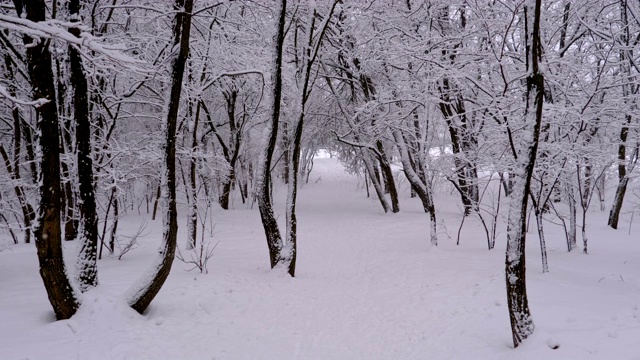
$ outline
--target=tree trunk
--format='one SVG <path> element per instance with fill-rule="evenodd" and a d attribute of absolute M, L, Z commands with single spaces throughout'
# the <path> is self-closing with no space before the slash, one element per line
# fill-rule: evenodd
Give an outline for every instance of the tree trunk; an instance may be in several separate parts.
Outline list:
<path fill-rule="evenodd" d="M 176 194 L 176 132 L 181 92 L 185 66 L 189 51 L 189 43 L 191 24 L 191 14 L 193 6 L 193 0 L 176 0 L 174 7 L 176 14 L 173 30 L 173 45 L 178 52 L 177 57 L 173 59 L 171 67 L 171 85 L 166 116 L 164 155 L 164 168 L 162 174 L 163 202 L 165 213 L 163 220 L 163 239 L 158 258 L 152 268 L 135 283 L 128 291 L 126 298 L 129 305 L 139 313 L 143 313 L 160 290 L 169 274 L 175 255 L 178 228 L 177 219 Z"/>
<path fill-rule="evenodd" d="M 526 286 L 526 264 L 525 260 L 526 218 L 532 176 L 536 160 L 543 111 L 544 91 L 544 76 L 538 65 L 542 55 L 541 51 L 540 24 L 541 0 L 531 0 L 524 6 L 526 57 L 528 74 L 527 78 L 526 103 L 524 118 L 525 122 L 522 131 L 531 133 L 524 135 L 520 142 L 523 143 L 518 153 L 513 154 L 516 161 L 515 182 L 513 190 L 508 220 L 505 269 L 508 306 L 514 348 L 533 333 L 535 327 L 529 310 Z M 512 148 L 515 149 L 514 139 L 510 138 Z"/>
<path fill-rule="evenodd" d="M 617 229 L 620 215 L 627 187 L 628 177 L 626 145 L 632 118 L 632 114 L 625 114 L 625 125 L 620 129 L 618 151 L 618 175 L 619 183 L 617 187 L 616 192 L 608 220 L 608 225 L 614 229 Z M 626 0 L 620 2 L 620 11 L 621 18 L 625 31 L 622 36 L 621 40 L 623 44 L 627 48 L 631 47 L 630 41 L 632 40 L 629 32 L 628 13 L 628 5 Z M 620 50 L 620 59 L 623 65 L 621 70 L 625 71 L 630 85 L 636 81 L 631 73 L 631 65 L 634 59 L 629 57 L 626 50 Z M 622 89 L 623 96 L 626 100 L 631 93 L 629 84 L 623 84 Z M 636 152 L 633 164 L 637 161 L 638 155 Z"/>
<path fill-rule="evenodd" d="M 535 213 L 537 229 L 539 237 L 541 251 L 542 271 L 543 273 L 547 273 L 549 270 L 548 265 L 548 261 L 544 231 L 543 222 L 543 214 L 541 210 L 536 208 Z"/>
<path fill-rule="evenodd" d="M 158 206 L 159 201 L 161 197 L 161 185 L 159 184 L 157 188 L 156 194 L 153 206 L 152 216 L 152 220 L 155 220 L 156 218 Z"/>
<path fill-rule="evenodd" d="M 274 37 L 275 47 L 272 81 L 272 91 L 273 101 L 271 111 L 271 121 L 268 130 L 268 139 L 264 151 L 260 174 L 260 182 L 257 197 L 259 209 L 269 251 L 270 262 L 271 268 L 276 267 L 281 260 L 281 252 L 283 245 L 281 234 L 274 214 L 271 193 L 270 174 L 272 159 L 275 149 L 278 136 L 282 91 L 282 63 L 285 32 L 286 8 L 286 0 L 280 0 L 278 7 L 278 19 L 276 36 Z"/>
<path fill-rule="evenodd" d="M 194 119 L 194 124 L 192 132 L 192 137 L 189 176 L 189 196 L 190 200 L 189 209 L 189 214 L 187 222 L 188 226 L 188 236 L 186 248 L 189 249 L 194 249 L 196 246 L 197 233 L 198 217 L 198 206 L 197 183 L 197 158 L 196 154 L 198 150 L 198 137 L 197 137 L 201 104 L 198 102 Z"/>
<path fill-rule="evenodd" d="M 378 172 L 371 155 L 370 151 L 366 148 L 362 148 L 361 151 L 362 157 L 365 164 L 366 170 L 368 172 L 371 183 L 375 190 L 382 207 L 386 214 L 389 210 L 389 205 L 385 197 L 384 190 L 380 181 L 379 172 Z"/>
<path fill-rule="evenodd" d="M 390 195 L 392 211 L 393 213 L 397 213 L 400 211 L 399 207 L 399 203 L 397 190 L 394 179 L 393 174 L 386 152 L 382 143 L 380 140 L 376 140 L 376 146 L 378 151 L 380 155 L 379 164 L 380 162 L 380 167 L 384 181 L 385 187 L 385 192 Z"/>
<path fill-rule="evenodd" d="M 119 220 L 119 200 L 117 194 L 117 188 L 113 186 L 112 190 L 113 208 L 113 215 L 112 224 L 111 228 L 109 241 L 108 245 L 110 253 L 113 255 L 115 251 L 115 243 L 118 226 Z"/>
<path fill-rule="evenodd" d="M 87 80 L 85 76 L 80 52 L 74 46 L 69 46 L 69 56 L 71 75 L 71 83 L 73 90 L 73 114 L 76 124 L 76 142 L 78 163 L 79 189 L 80 202 L 78 207 L 80 216 L 80 229 L 79 233 L 80 249 L 76 265 L 78 282 L 81 291 L 85 291 L 98 285 L 97 268 L 98 220 L 96 209 L 92 158 L 91 135 L 91 127 L 89 115 L 88 92 Z M 70 20 L 80 22 L 80 0 L 70 0 L 69 5 Z M 81 29 L 75 27 L 68 29 L 70 33 L 79 38 Z"/>
<path fill-rule="evenodd" d="M 422 203 L 424 211 L 430 215 L 430 239 L 432 245 L 437 246 L 437 226 L 435 209 L 429 184 L 422 180 L 415 170 L 409 153 L 403 135 L 398 130 L 394 130 L 393 135 L 400 153 L 400 158 L 403 165 L 403 170 L 408 180 L 420 199 Z"/>
<path fill-rule="evenodd" d="M 71 241 L 77 238 L 77 222 L 75 214 L 75 207 L 74 194 L 70 177 L 69 167 L 63 160 L 60 165 L 62 170 L 62 175 L 64 179 L 62 187 L 62 197 L 61 201 L 64 205 L 63 214 L 64 212 L 64 236 L 66 241 Z"/>
<path fill-rule="evenodd" d="M 60 214 L 61 207 L 59 120 L 56 105 L 55 90 L 51 54 L 49 50 L 49 42 L 43 39 L 35 39 L 25 36 L 25 43 L 31 45 L 26 48 L 28 72 L 31 82 L 34 100 L 43 99 L 49 100 L 36 108 L 37 122 L 37 128 L 40 134 L 39 141 L 41 156 L 41 171 L 39 185 L 40 202 L 37 212 L 37 220 L 34 233 L 40 268 L 40 273 L 51 304 L 57 319 L 68 319 L 75 313 L 79 306 L 79 302 L 68 278 L 63 258 L 61 239 Z M 40 22 L 45 21 L 46 6 L 43 0 L 31 0 L 23 3 L 14 0 L 19 17 L 24 7 L 27 19 L 34 22 Z"/>

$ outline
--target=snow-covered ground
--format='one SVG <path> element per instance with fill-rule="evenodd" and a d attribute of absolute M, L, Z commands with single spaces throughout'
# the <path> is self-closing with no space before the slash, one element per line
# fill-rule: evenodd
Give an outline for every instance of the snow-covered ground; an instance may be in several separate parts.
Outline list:
<path fill-rule="evenodd" d="M 528 237 L 528 290 L 536 331 L 520 348 L 512 349 L 504 282 L 504 222 L 501 226 L 497 248 L 488 252 L 483 231 L 475 219 L 467 219 L 459 247 L 454 244 L 460 215 L 456 196 L 442 195 L 436 199 L 441 223 L 438 248 L 429 246 L 427 219 L 417 199 L 409 199 L 404 183 L 400 214 L 384 214 L 375 200 L 364 196 L 359 180 L 345 173 L 335 159 L 317 159 L 309 182 L 299 191 L 299 253 L 296 279 L 270 272 L 266 245 L 256 206 L 252 211 L 235 198 L 234 211 L 215 210 L 213 243 L 220 241 L 209 264 L 209 274 L 185 271 L 190 267 L 176 260 L 167 282 L 146 313 L 142 317 L 122 303 L 121 295 L 152 261 L 160 241 L 161 221 L 149 221 L 148 234 L 140 240 L 141 246 L 119 259 L 107 257 L 99 262 L 100 286 L 86 295 L 80 310 L 71 320 L 55 322 L 37 268 L 37 260 L 34 245 L 10 245 L 0 252 L 0 359 L 640 359 L 640 229 L 627 234 L 628 222 L 618 231 L 607 229 L 604 212 L 589 212 L 590 255 L 566 252 L 564 237 L 557 226 L 546 224 L 550 273 L 541 274 L 538 239 L 533 230 Z M 121 219 L 122 234 L 134 233 L 145 216 L 134 215 Z M 180 248 L 184 248 L 185 220 L 180 221 Z M 279 188 L 277 208 L 282 208 L 284 188 Z M 71 261 L 75 244 L 65 243 Z"/>

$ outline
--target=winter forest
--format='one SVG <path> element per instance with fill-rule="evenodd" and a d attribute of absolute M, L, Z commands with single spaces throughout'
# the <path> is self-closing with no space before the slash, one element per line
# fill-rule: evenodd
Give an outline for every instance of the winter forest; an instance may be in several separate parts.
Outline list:
<path fill-rule="evenodd" d="M 640 169 L 640 2 L 633 0 L 0 0 L 0 359 L 640 359 Z"/>

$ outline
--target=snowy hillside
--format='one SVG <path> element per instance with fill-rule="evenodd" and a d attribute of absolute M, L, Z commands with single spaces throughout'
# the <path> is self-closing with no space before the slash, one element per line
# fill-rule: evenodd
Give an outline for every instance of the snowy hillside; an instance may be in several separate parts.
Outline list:
<path fill-rule="evenodd" d="M 547 225 L 550 273 L 542 275 L 536 234 L 528 233 L 528 290 L 536 331 L 520 348 L 512 349 L 504 281 L 504 223 L 500 224 L 497 248 L 488 252 L 483 232 L 475 219 L 467 219 L 459 247 L 454 244 L 460 215 L 455 196 L 436 198 L 441 222 L 438 248 L 429 246 L 428 219 L 417 199 L 409 199 L 406 184 L 401 196 L 401 213 L 385 215 L 373 198 L 366 198 L 361 180 L 345 173 L 336 159 L 316 159 L 309 183 L 302 187 L 299 196 L 299 251 L 297 276 L 293 278 L 270 272 L 266 245 L 257 207 L 249 209 L 236 198 L 233 211 L 216 210 L 213 216 L 215 228 L 211 243 L 219 242 L 206 274 L 185 271 L 190 266 L 176 261 L 166 284 L 143 317 L 123 303 L 121 295 L 150 263 L 160 242 L 161 221 L 149 221 L 148 232 L 140 241 L 141 245 L 119 260 L 109 257 L 99 261 L 99 287 L 84 295 L 81 310 L 71 319 L 55 322 L 38 272 L 35 248 L 32 244 L 10 245 L 0 253 L 0 358 L 8 359 L 439 359 L 640 359 L 640 238 L 605 228 L 604 213 L 592 213 L 590 254 L 567 253 L 559 227 Z M 122 219 L 122 234 L 134 233 L 145 216 L 129 215 Z M 283 212 L 284 188 L 276 186 L 277 210 Z M 180 218 L 179 247 L 185 249 L 185 219 Z M 75 256 L 75 243 L 64 243 L 66 253 Z"/>

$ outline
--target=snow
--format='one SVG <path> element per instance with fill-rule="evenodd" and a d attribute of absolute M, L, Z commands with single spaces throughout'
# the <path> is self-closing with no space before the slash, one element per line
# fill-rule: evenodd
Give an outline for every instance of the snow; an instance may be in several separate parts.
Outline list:
<path fill-rule="evenodd" d="M 345 173 L 335 158 L 317 158 L 308 184 L 300 188 L 298 203 L 298 255 L 296 279 L 269 269 L 268 253 L 257 207 L 249 209 L 236 198 L 233 211 L 214 211 L 215 232 L 211 241 L 220 241 L 209 264 L 209 274 L 184 271 L 191 266 L 176 261 L 166 284 L 143 316 L 128 307 L 122 294 L 155 258 L 162 231 L 160 219 L 149 223 L 150 234 L 139 239 L 141 246 L 119 260 L 108 257 L 99 262 L 100 286 L 84 294 L 80 311 L 70 320 L 56 322 L 37 270 L 37 258 L 33 244 L 8 244 L 0 254 L 0 358 L 5 359 L 437 359 L 640 359 L 640 239 L 632 232 L 607 229 L 605 212 L 590 212 L 590 254 L 568 253 L 561 229 L 547 222 L 546 229 L 550 273 L 542 274 L 534 225 L 530 230 L 527 251 L 529 304 L 536 327 L 534 334 L 517 349 L 512 348 L 506 301 L 504 269 L 506 234 L 506 211 L 501 216 L 500 233 L 495 250 L 488 251 L 480 223 L 473 217 L 466 219 L 459 247 L 453 237 L 461 216 L 456 195 L 436 195 L 437 214 L 452 236 L 442 236 L 438 247 L 431 247 L 426 235 L 429 230 L 419 199 L 410 199 L 406 187 L 401 198 L 402 212 L 384 214 L 377 200 L 364 196 L 361 181 Z M 120 220 L 122 234 L 135 233 L 145 216 L 128 215 Z M 287 187 L 280 184 L 275 187 L 276 209 L 283 214 Z M 76 242 L 64 242 L 67 265 L 74 261 Z M 180 248 L 186 243 L 186 226 L 179 227 Z M 185 210 L 181 209 L 180 225 L 186 221 Z"/>

